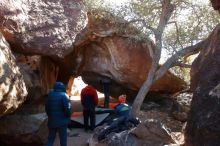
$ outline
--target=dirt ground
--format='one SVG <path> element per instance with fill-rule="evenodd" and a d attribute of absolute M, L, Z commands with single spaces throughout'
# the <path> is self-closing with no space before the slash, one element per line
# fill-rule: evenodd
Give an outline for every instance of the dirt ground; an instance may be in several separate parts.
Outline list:
<path fill-rule="evenodd" d="M 90 137 L 91 137 L 92 133 L 93 132 L 89 132 L 85 133 L 83 128 L 74 128 L 69 132 L 67 133 L 69 133 L 68 140 L 68 146 L 88 146 L 88 143 L 87 142 Z M 59 138 L 57 134 L 57 136 L 54 144 L 54 146 L 60 146 Z"/>

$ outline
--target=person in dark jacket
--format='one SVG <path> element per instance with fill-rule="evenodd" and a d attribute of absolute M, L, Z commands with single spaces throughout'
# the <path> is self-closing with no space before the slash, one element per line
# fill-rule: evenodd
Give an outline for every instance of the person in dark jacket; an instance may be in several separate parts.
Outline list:
<path fill-rule="evenodd" d="M 120 95 L 118 98 L 119 104 L 114 107 L 114 108 L 116 112 L 118 117 L 129 117 L 130 107 L 127 103 L 126 105 L 126 95 Z"/>
<path fill-rule="evenodd" d="M 65 85 L 61 82 L 56 82 L 54 85 L 54 89 L 49 92 L 45 107 L 45 110 L 47 114 L 48 118 L 48 124 L 49 132 L 48 141 L 46 146 L 53 146 L 57 131 L 59 133 L 60 143 L 61 146 L 67 146 L 67 126 L 70 121 L 71 108 L 71 104 L 69 99 L 66 93 L 65 89 Z"/>
<path fill-rule="evenodd" d="M 87 87 L 86 85 L 86 87 L 82 89 L 81 94 L 81 103 L 83 106 L 83 112 L 85 131 L 88 131 L 89 128 L 88 123 L 89 118 L 90 120 L 90 127 L 92 131 L 94 130 L 95 126 L 95 120 L 96 122 L 95 113 L 95 107 L 97 106 L 98 102 L 98 97 L 96 89 L 95 89 L 92 87 L 88 85 Z"/>

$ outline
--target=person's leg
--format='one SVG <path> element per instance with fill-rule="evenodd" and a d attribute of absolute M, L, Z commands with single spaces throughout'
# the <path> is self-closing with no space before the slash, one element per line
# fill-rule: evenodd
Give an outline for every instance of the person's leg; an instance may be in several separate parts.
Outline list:
<path fill-rule="evenodd" d="M 63 126 L 58 128 L 60 141 L 60 146 L 67 146 L 67 126 Z"/>
<path fill-rule="evenodd" d="M 89 115 L 88 110 L 83 110 L 84 122 L 84 128 L 86 132 L 88 129 L 88 123 Z"/>
<path fill-rule="evenodd" d="M 105 96 L 104 101 L 104 106 L 105 108 L 109 108 L 109 83 L 107 82 L 105 83 L 103 83 L 104 93 L 104 98 Z"/>
<path fill-rule="evenodd" d="M 49 128 L 49 132 L 47 145 L 45 146 L 53 146 L 54 141 L 56 136 L 56 133 L 57 129 L 55 128 Z"/>
<path fill-rule="evenodd" d="M 90 122 L 91 130 L 94 130 L 95 126 L 96 119 L 95 112 L 95 108 L 94 110 L 90 110 Z"/>

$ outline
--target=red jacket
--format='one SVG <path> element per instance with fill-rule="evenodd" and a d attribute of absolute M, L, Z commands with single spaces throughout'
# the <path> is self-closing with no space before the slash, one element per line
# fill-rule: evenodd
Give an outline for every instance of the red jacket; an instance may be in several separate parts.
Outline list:
<path fill-rule="evenodd" d="M 88 85 L 87 87 L 86 85 L 86 87 L 82 89 L 81 94 L 81 101 L 82 105 L 85 105 L 84 97 L 86 97 L 83 95 L 91 95 L 92 97 L 93 104 L 96 106 L 98 105 L 98 97 L 96 89 L 95 89 L 92 87 Z"/>

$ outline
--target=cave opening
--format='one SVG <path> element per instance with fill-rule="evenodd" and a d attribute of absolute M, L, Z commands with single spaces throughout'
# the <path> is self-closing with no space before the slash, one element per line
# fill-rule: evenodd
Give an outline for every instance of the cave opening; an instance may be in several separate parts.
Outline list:
<path fill-rule="evenodd" d="M 74 111 L 82 111 L 82 107 L 80 99 L 80 94 L 82 89 L 88 85 L 83 80 L 81 76 L 79 76 L 75 78 L 74 77 L 70 77 L 68 82 L 66 90 L 68 95 L 69 95 L 72 105 Z M 117 102 L 116 98 L 109 95 L 109 91 L 105 88 L 109 88 L 108 87 L 105 82 L 103 85 L 103 89 L 104 90 L 100 91 L 96 89 L 97 91 L 99 101 L 98 103 L 98 107 L 112 107 L 113 104 L 114 106 Z M 101 91 L 107 92 L 107 95 L 104 95 L 106 94 Z M 106 100 L 106 96 L 108 96 L 107 98 Z"/>

